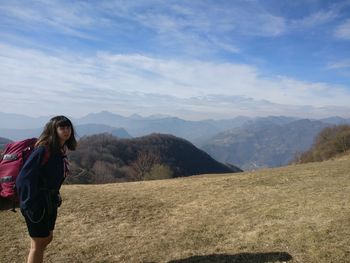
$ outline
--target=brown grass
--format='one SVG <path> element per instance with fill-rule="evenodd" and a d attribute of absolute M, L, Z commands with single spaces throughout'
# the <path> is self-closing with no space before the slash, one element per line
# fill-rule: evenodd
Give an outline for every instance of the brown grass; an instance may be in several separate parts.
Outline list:
<path fill-rule="evenodd" d="M 64 202 L 60 209 L 53 242 L 46 251 L 45 262 L 167 262 L 178 263 L 201 262 L 264 262 L 335 263 L 350 262 L 350 156 L 325 162 L 296 165 L 275 169 L 267 169 L 254 172 L 228 175 L 212 175 L 157 181 L 101 185 L 68 185 L 63 187 L 62 191 Z M 8 211 L 0 211 L 0 262 L 24 262 L 29 246 L 29 240 L 23 220 L 19 213 L 15 214 Z"/>

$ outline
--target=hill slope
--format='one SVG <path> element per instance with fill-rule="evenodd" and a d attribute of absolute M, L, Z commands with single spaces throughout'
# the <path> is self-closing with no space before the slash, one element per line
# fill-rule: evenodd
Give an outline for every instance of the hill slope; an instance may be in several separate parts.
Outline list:
<path fill-rule="evenodd" d="M 0 137 L 0 152 L 5 146 L 5 145 L 11 142 L 12 141 L 6 138 Z"/>
<path fill-rule="evenodd" d="M 329 125 L 319 121 L 306 120 L 300 120 L 284 123 L 276 123 L 271 119 L 262 119 L 262 120 L 247 124 L 242 127 L 230 130 L 219 134 L 212 138 L 204 145 L 200 147 L 218 161 L 231 163 L 232 161 L 244 170 L 250 170 L 265 167 L 274 167 L 287 165 L 294 157 L 297 152 L 306 151 L 311 145 L 315 136 L 325 127 Z"/>
<path fill-rule="evenodd" d="M 157 167 L 162 166 L 168 168 L 169 172 L 168 178 L 201 174 L 206 173 L 223 173 L 240 172 L 243 171 L 233 165 L 228 166 L 218 162 L 203 151 L 197 148 L 189 142 L 181 138 L 176 137 L 172 135 L 160 134 L 153 134 L 141 137 L 129 139 L 121 139 L 108 134 L 101 134 L 99 135 L 88 136 L 81 139 L 77 151 L 72 152 L 69 157 L 72 164 L 72 174 L 76 176 L 70 178 L 70 183 L 111 183 L 123 181 L 128 181 L 143 180 L 147 179 L 147 174 L 153 174 L 152 177 L 158 179 L 164 178 L 166 171 L 151 172 Z"/>
<path fill-rule="evenodd" d="M 315 161 L 322 161 L 330 159 L 335 157 L 339 155 L 347 154 L 350 149 L 350 125 L 338 125 L 336 126 L 328 127 L 324 129 L 317 135 L 311 148 L 307 151 L 297 156 L 294 160 L 295 163 L 305 163 Z"/>
<path fill-rule="evenodd" d="M 60 209 L 53 244 L 47 249 L 46 262 L 166 262 L 171 263 L 208 262 L 276 262 L 287 261 L 291 263 L 326 263 L 333 262 L 342 263 L 349 262 L 350 210 L 350 176 L 350 157 L 346 156 L 335 160 L 250 172 L 227 175 L 203 176 L 157 181 L 102 185 L 64 185 L 62 191 L 64 202 Z M 15 214 L 7 211 L 0 211 L 0 254 L 4 262 L 23 262 L 29 242 L 23 221 L 19 213 Z"/>

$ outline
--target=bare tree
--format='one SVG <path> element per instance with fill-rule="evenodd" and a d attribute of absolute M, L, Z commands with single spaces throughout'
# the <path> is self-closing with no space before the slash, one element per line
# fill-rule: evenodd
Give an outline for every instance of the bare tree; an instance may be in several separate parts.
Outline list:
<path fill-rule="evenodd" d="M 153 152 L 147 151 L 142 151 L 138 153 L 137 158 L 131 165 L 132 169 L 135 171 L 134 178 L 136 180 L 144 180 L 146 174 L 150 172 L 154 165 L 159 164 L 160 162 L 160 158 L 159 154 Z"/>

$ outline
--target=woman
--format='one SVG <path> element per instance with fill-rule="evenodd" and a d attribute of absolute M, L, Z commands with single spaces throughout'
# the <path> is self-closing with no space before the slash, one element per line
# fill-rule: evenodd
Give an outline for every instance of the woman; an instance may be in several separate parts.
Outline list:
<path fill-rule="evenodd" d="M 63 116 L 55 116 L 46 125 L 35 146 L 34 150 L 24 165 L 17 179 L 16 183 L 17 191 L 19 196 L 21 212 L 25 219 L 31 240 L 31 246 L 27 263 L 39 262 L 43 262 L 44 251 L 47 245 L 52 241 L 54 228 L 57 215 L 57 208 L 60 206 L 61 200 L 59 193 L 60 188 L 69 171 L 66 153 L 67 149 L 71 150 L 75 150 L 77 143 L 75 138 L 73 125 L 69 119 Z"/>

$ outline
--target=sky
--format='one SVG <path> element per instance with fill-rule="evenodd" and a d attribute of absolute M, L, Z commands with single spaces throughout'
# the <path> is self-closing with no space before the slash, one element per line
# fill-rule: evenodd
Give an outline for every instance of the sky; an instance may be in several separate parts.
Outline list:
<path fill-rule="evenodd" d="M 78 117 L 94 112 L 107 111 L 126 116 L 137 114 L 144 116 L 163 114 L 190 120 L 215 119 L 226 119 L 244 115 L 249 117 L 279 115 L 299 117 L 320 118 L 335 116 L 350 118 L 350 0 L 295 0 L 291 1 L 273 0 L 214 0 L 160 1 L 156 0 L 114 1 L 64 1 L 44 0 L 32 1 L 0 0 L 0 112 L 22 114 L 35 117 L 62 114 Z"/>

